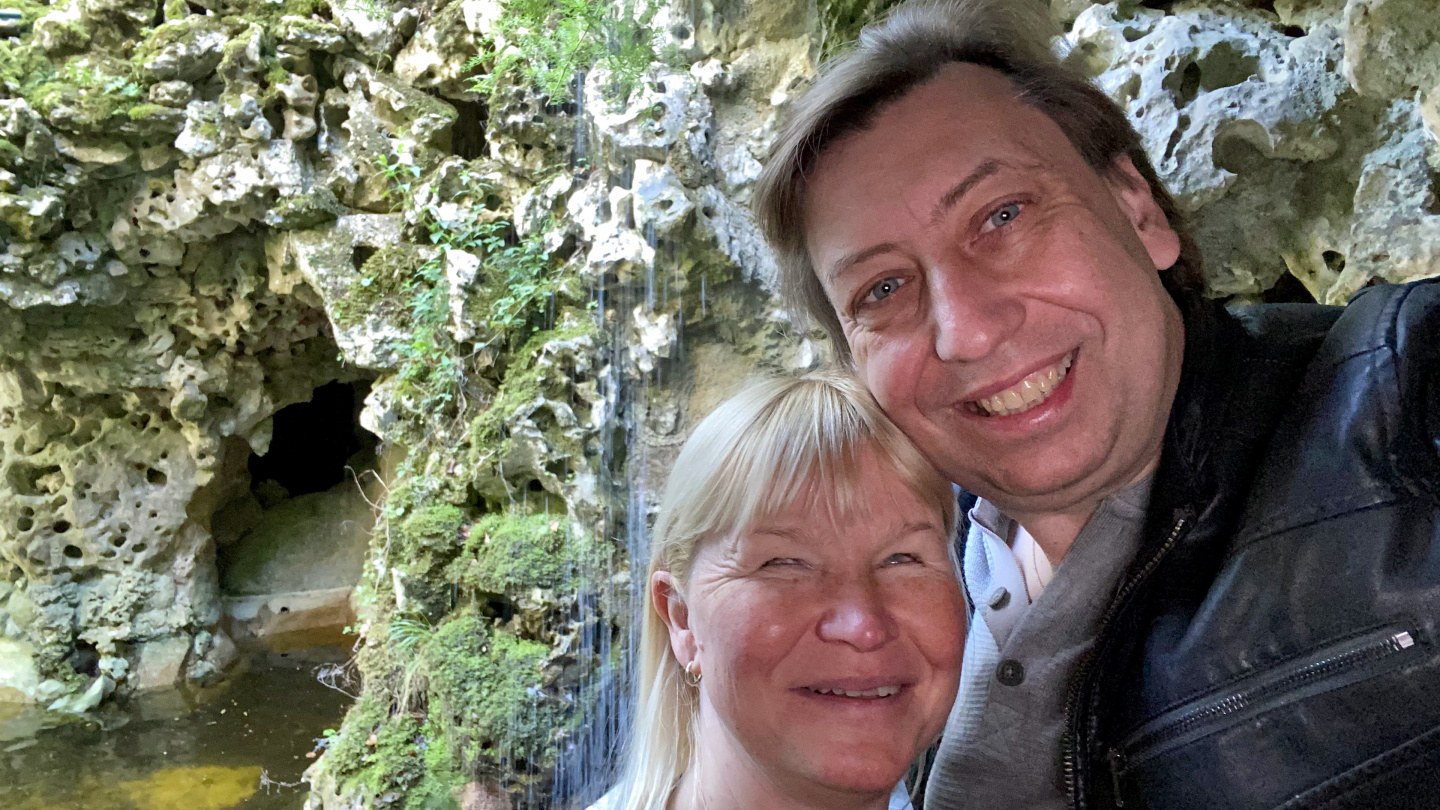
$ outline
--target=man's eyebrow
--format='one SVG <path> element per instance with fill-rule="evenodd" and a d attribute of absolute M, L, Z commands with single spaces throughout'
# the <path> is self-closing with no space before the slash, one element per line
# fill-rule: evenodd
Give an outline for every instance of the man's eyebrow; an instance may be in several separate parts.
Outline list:
<path fill-rule="evenodd" d="M 980 182 L 1006 166 L 1002 161 L 990 159 L 981 163 L 964 178 L 943 195 L 932 210 L 930 222 L 932 226 L 940 221 L 953 206 Z"/>
<path fill-rule="evenodd" d="M 899 250 L 898 244 L 891 242 L 884 242 L 858 252 L 844 256 L 831 265 L 825 276 L 829 279 L 837 278 L 852 267 L 878 255 L 889 252 Z"/>

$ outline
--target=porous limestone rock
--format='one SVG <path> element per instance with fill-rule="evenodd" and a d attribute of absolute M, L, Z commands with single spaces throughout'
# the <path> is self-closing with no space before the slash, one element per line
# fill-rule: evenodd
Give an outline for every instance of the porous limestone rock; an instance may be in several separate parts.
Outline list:
<path fill-rule="evenodd" d="M 1287 27 L 1271 16 L 1227 6 L 1186 6 L 1169 13 L 1114 4 L 1092 6 L 1078 15 L 1069 36 L 1069 59 L 1091 71 L 1098 84 L 1130 112 L 1159 173 L 1191 218 L 1207 265 L 1207 283 L 1212 294 L 1258 298 L 1288 272 L 1319 302 L 1341 303 L 1373 278 L 1398 281 L 1440 273 L 1430 258 L 1431 227 L 1425 201 L 1433 194 L 1429 165 L 1436 149 L 1411 101 L 1387 113 L 1385 102 L 1372 100 L 1381 84 L 1366 92 L 1351 70 L 1357 59 L 1370 63 L 1414 54 L 1405 35 L 1357 40 L 1353 30 L 1369 13 L 1350 2 L 1344 18 L 1312 17 L 1308 28 Z M 1396 248 L 1402 260 L 1390 263 L 1388 246 L 1394 233 L 1404 234 Z"/>
<path fill-rule="evenodd" d="M 648 11 L 656 63 L 621 76 L 606 65 L 576 65 L 569 95 L 547 96 L 528 80 L 512 5 L 489 0 L 206 0 L 157 6 L 140 0 L 57 0 L 0 48 L 0 435 L 0 695 L 84 712 L 112 693 L 177 682 L 216 683 L 238 653 L 221 620 L 238 633 L 296 633 L 336 620 L 360 628 L 364 695 L 312 773 L 312 807 L 373 807 L 361 784 L 466 803 L 551 795 L 548 758 L 588 750 L 574 713 L 624 678 L 618 653 L 598 640 L 626 637 L 647 520 L 671 462 L 691 427 L 755 367 L 809 367 L 828 355 L 823 337 L 792 321 L 775 300 L 778 270 L 749 209 L 751 190 L 787 108 L 856 20 L 889 3 L 661 3 Z M 1440 21 L 1425 0 L 1317 0 L 1050 3 L 1069 31 L 1062 49 L 1125 108 L 1198 234 L 1213 295 L 1247 301 L 1281 293 L 1337 303 L 1373 280 L 1401 281 L 1440 273 L 1436 143 L 1440 132 Z M 359 422 L 387 442 L 385 503 L 356 588 L 357 534 L 338 565 L 335 521 L 370 508 L 308 496 L 262 509 L 244 467 L 272 442 L 274 413 L 328 381 L 376 376 Z M 508 752 L 511 773 L 482 755 L 459 770 L 373 770 L 371 737 Z M 479 675 L 509 714 L 447 726 L 424 703 L 468 699 L 456 686 Z M 427 668 L 429 696 L 397 693 L 412 659 Z M 248 577 L 229 565 L 246 554 L 245 529 L 266 552 Z M 516 730 L 513 717 L 544 718 L 544 732 Z M 77 651 L 100 659 L 95 671 L 76 672 Z"/>

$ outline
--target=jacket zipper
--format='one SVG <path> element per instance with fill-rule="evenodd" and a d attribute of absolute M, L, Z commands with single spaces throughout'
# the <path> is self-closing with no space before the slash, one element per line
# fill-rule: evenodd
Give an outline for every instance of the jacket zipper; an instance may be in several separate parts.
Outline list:
<path fill-rule="evenodd" d="M 1249 687 L 1240 688 L 1179 711 L 1170 717 L 1162 716 L 1134 734 L 1118 750 L 1111 749 L 1110 757 L 1118 787 L 1121 772 L 1132 765 L 1143 762 L 1163 751 L 1165 743 L 1210 726 L 1223 726 L 1227 719 L 1239 712 L 1255 708 L 1327 679 L 1343 675 L 1357 668 L 1375 664 L 1402 654 L 1416 646 L 1415 637 L 1408 630 L 1392 627 L 1369 633 L 1336 646 Z"/>
<path fill-rule="evenodd" d="M 1067 698 L 1064 731 L 1062 735 L 1062 773 L 1066 789 L 1068 807 L 1072 810 L 1084 810 L 1080 795 L 1078 773 L 1078 749 L 1080 741 L 1076 739 L 1074 725 L 1085 684 L 1088 680 L 1095 652 L 1093 648 L 1081 661 L 1071 684 Z M 1179 540 L 1188 522 L 1188 517 L 1178 517 L 1166 539 L 1141 569 L 1126 581 L 1117 591 L 1101 621 L 1096 635 L 1097 643 L 1130 595 L 1153 571 Z M 1119 796 L 1117 779 L 1116 805 L 1123 806 L 1123 801 Z"/>

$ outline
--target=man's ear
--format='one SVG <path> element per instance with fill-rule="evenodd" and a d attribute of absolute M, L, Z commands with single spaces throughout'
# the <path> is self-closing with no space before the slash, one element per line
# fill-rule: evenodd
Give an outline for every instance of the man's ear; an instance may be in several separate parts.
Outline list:
<path fill-rule="evenodd" d="M 1111 171 L 1105 179 L 1116 201 L 1127 216 L 1156 269 L 1164 271 L 1174 265 L 1180 254 L 1180 239 L 1154 197 L 1150 185 L 1127 156 L 1122 155 L 1115 160 Z"/>
<path fill-rule="evenodd" d="M 690 622 L 688 607 L 671 572 L 667 571 L 655 571 L 650 580 L 651 595 L 655 610 L 667 627 L 672 651 L 683 670 L 697 656 L 698 648 Z"/>

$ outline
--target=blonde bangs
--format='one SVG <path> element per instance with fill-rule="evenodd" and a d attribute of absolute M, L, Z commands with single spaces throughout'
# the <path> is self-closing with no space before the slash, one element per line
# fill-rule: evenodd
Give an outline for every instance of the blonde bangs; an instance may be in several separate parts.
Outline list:
<path fill-rule="evenodd" d="M 877 407 L 866 390 L 847 372 L 827 370 L 794 377 L 761 378 L 718 408 L 698 426 L 673 467 L 656 533 L 655 567 L 673 572 L 684 581 L 696 544 L 742 532 L 800 502 L 841 520 L 866 513 L 873 494 L 862 490 L 859 480 L 860 459 L 870 451 L 913 492 L 945 517 L 947 526 L 953 525 L 953 490 Z"/>

